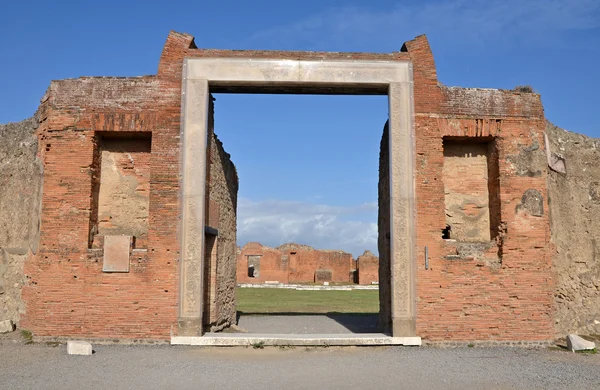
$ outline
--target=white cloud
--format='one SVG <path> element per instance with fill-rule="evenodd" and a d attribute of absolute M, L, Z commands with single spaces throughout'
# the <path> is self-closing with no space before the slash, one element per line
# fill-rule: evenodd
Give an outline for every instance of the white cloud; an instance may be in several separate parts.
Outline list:
<path fill-rule="evenodd" d="M 240 198 L 238 202 L 238 228 L 237 232 L 238 242 L 241 245 L 251 241 L 257 241 L 265 245 L 276 247 L 287 242 L 293 242 L 310 245 L 319 249 L 340 249 L 357 256 L 367 249 L 377 253 L 377 217 L 377 203 L 370 203 L 349 207 L 343 207 L 292 201 L 270 200 L 255 202 L 245 198 Z"/>
<path fill-rule="evenodd" d="M 440 0 L 407 5 L 403 4 L 387 9 L 376 9 L 369 7 L 345 7 L 329 8 L 288 25 L 279 26 L 258 32 L 251 37 L 252 41 L 268 42 L 284 48 L 290 41 L 299 44 L 305 43 L 322 48 L 325 44 L 338 45 L 348 43 L 358 48 L 365 44 L 373 45 L 384 40 L 398 45 L 405 39 L 423 33 L 431 34 L 436 32 L 446 40 L 461 39 L 455 43 L 459 45 L 461 41 L 489 41 L 490 37 L 494 36 L 512 44 L 516 38 L 520 42 L 531 40 L 550 40 L 548 34 L 554 32 L 600 28 L 600 1 L 596 0 Z"/>

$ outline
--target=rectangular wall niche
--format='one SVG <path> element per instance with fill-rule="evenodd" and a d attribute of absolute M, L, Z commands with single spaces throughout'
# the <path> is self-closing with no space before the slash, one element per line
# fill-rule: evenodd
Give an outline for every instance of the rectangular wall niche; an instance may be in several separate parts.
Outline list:
<path fill-rule="evenodd" d="M 147 248 L 150 183 L 151 165 L 151 133 L 131 133 L 95 132 L 95 149 L 93 165 L 92 200 L 90 228 L 90 245 L 95 248 L 102 248 L 104 236 L 114 236 L 125 235 L 134 237 L 134 248 Z"/>
<path fill-rule="evenodd" d="M 474 139 L 444 137 L 443 142 L 444 163 L 443 168 L 443 180 L 445 196 L 445 205 L 446 225 L 445 238 L 453 239 L 464 242 L 488 242 L 496 237 L 500 220 L 498 155 L 494 140 L 490 137 Z"/>
<path fill-rule="evenodd" d="M 260 260 L 261 256 L 259 255 L 251 255 L 247 256 L 247 261 L 248 277 L 253 278 L 259 278 L 260 274 Z"/>

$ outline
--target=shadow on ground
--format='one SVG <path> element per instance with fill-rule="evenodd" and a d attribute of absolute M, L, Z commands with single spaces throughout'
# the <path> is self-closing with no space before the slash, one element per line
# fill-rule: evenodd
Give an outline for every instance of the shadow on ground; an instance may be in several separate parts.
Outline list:
<path fill-rule="evenodd" d="M 289 312 L 279 313 L 246 313 L 237 311 L 237 325 L 250 333 L 298 334 L 326 334 L 330 333 L 334 334 L 347 333 L 376 333 L 381 332 L 378 314 L 368 313 L 341 313 L 333 312 L 321 314 Z"/>

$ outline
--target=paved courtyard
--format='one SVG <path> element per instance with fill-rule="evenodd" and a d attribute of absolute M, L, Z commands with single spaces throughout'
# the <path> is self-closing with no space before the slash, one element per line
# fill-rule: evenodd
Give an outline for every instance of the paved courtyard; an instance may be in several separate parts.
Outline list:
<path fill-rule="evenodd" d="M 52 346 L 0 340 L 0 389 L 152 389 L 282 389 L 346 389 L 365 388 L 398 389 L 592 389 L 600 386 L 600 355 L 578 354 L 552 349 L 399 347 L 361 348 L 354 347 L 338 348 L 227 348 L 173 347 L 168 345 L 148 346 L 94 345 L 94 356 L 68 356 L 65 345 Z"/>
<path fill-rule="evenodd" d="M 238 326 L 250 333 L 289 334 L 334 334 L 357 333 L 376 333 L 381 332 L 378 322 L 378 314 L 372 315 L 332 314 L 311 315 L 240 315 L 238 322 Z"/>

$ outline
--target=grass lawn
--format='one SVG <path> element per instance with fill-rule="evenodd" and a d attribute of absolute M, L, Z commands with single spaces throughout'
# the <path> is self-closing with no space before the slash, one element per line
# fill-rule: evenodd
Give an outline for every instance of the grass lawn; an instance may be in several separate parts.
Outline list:
<path fill-rule="evenodd" d="M 289 289 L 265 288 L 237 288 L 236 297 L 237 311 L 247 314 L 270 313 L 340 313 L 371 314 L 379 312 L 379 290 L 328 291 L 300 291 Z"/>

